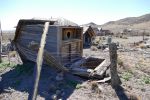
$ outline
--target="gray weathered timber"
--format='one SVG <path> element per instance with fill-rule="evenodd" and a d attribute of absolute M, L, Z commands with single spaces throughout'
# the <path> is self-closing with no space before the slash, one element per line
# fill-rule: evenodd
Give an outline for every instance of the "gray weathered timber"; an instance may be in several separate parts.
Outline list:
<path fill-rule="evenodd" d="M 46 34 L 48 33 L 49 23 L 50 22 L 45 22 L 45 24 L 42 36 L 40 44 L 40 48 L 39 48 L 37 57 L 36 62 L 36 74 L 34 84 L 34 89 L 32 94 L 33 94 L 31 98 L 32 99 L 28 98 L 30 99 L 28 100 L 36 100 L 37 96 L 38 87 L 40 76 L 42 66 L 43 60 L 44 49 L 46 42 Z"/>
<path fill-rule="evenodd" d="M 110 68 L 111 80 L 111 84 L 113 88 L 117 88 L 121 83 L 121 81 L 118 75 L 117 70 L 117 45 L 115 43 L 111 43 L 110 45 L 109 43 L 109 47 L 110 59 L 110 63 L 111 61 Z"/>
<path fill-rule="evenodd" d="M 1 58 L 2 48 L 2 32 L 1 25 L 1 21 L 0 24 L 0 64 L 2 61 L 2 56 Z"/>
<path fill-rule="evenodd" d="M 104 74 L 106 71 L 110 66 L 110 60 L 109 59 L 105 59 L 100 65 L 95 68 L 93 73 L 91 74 L 95 75 L 93 74 L 97 74 L 103 78 Z"/>

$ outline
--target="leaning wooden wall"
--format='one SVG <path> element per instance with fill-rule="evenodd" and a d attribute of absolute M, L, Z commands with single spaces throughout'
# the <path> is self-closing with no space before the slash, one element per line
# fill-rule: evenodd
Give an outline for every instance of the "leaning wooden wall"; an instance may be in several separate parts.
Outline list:
<path fill-rule="evenodd" d="M 32 61 L 35 61 L 36 59 L 36 57 L 37 53 L 41 38 L 43 31 L 43 25 L 39 25 L 41 24 L 37 25 L 28 25 L 24 26 L 21 28 L 19 37 L 17 38 L 17 42 L 16 42 L 18 47 L 16 47 L 22 50 L 19 50 L 25 57 L 26 58 Z M 55 59 L 59 58 L 57 50 L 57 27 L 55 26 L 49 26 L 49 28 L 46 41 L 45 49 L 53 55 Z"/>

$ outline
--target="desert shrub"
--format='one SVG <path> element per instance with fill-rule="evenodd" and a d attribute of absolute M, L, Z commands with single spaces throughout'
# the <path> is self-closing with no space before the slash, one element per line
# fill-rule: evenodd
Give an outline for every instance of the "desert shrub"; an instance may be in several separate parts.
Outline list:
<path fill-rule="evenodd" d="M 124 39 L 128 39 L 128 37 L 126 36 L 121 37 Z"/>
<path fill-rule="evenodd" d="M 5 61 L 1 63 L 0 64 L 0 69 L 4 69 L 10 67 L 12 67 L 16 64 L 11 62 L 9 64 L 9 61 Z"/>
<path fill-rule="evenodd" d="M 76 89 L 85 88 L 86 88 L 86 87 L 80 84 L 77 84 L 76 87 Z"/>
<path fill-rule="evenodd" d="M 91 90 L 96 93 L 100 93 L 101 91 L 99 88 L 98 83 L 94 82 L 92 82 L 91 85 Z"/>
<path fill-rule="evenodd" d="M 15 71 L 15 76 L 13 77 L 17 77 L 21 75 L 25 75 L 25 74 L 27 75 L 31 75 L 33 72 L 34 68 L 34 64 L 30 63 L 26 63 L 26 64 L 19 65 L 19 64 L 15 66 L 14 66 L 16 73 Z"/>
<path fill-rule="evenodd" d="M 143 44 L 142 43 L 139 47 L 142 49 L 146 49 L 147 47 Z"/>
<path fill-rule="evenodd" d="M 77 88 L 79 87 L 77 85 L 80 83 L 76 82 L 78 81 L 66 79 L 66 83 L 68 83 L 66 85 L 70 87 Z"/>
<path fill-rule="evenodd" d="M 150 84 L 150 77 L 146 76 L 145 75 L 142 79 L 142 81 L 146 84 Z"/>
<path fill-rule="evenodd" d="M 118 59 L 117 62 L 119 66 L 123 66 L 123 61 L 120 59 Z"/>
<path fill-rule="evenodd" d="M 97 51 L 98 50 L 96 46 L 91 46 L 91 51 Z"/>
<path fill-rule="evenodd" d="M 124 36 L 119 36 L 121 38 Z"/>
<path fill-rule="evenodd" d="M 129 71 L 127 71 L 125 72 L 120 76 L 125 80 L 128 81 L 130 80 L 131 77 L 132 79 L 132 73 Z"/>
<path fill-rule="evenodd" d="M 106 40 L 106 37 L 103 37 L 103 40 Z"/>

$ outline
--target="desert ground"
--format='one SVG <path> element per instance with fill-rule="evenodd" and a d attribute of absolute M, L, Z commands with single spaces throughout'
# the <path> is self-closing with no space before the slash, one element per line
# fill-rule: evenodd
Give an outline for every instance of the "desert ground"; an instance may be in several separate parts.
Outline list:
<path fill-rule="evenodd" d="M 122 39 L 114 37 L 111 41 L 118 42 L 121 44 L 123 48 L 117 50 L 118 58 L 118 63 L 117 67 L 118 73 L 122 83 L 119 89 L 116 89 L 118 90 L 112 88 L 110 82 L 101 83 L 97 83 L 98 80 L 94 79 L 90 79 L 72 75 L 71 73 L 65 73 L 63 78 L 64 79 L 60 81 L 56 79 L 57 75 L 61 72 L 59 72 L 51 67 L 44 65 L 43 65 L 40 79 L 39 88 L 37 99 L 38 100 L 149 100 L 150 98 L 150 48 L 141 48 L 138 46 L 132 46 L 129 44 L 136 42 L 142 41 L 142 37 L 128 37 L 128 39 Z M 7 55 L 3 57 L 3 61 L 0 65 L 0 100 L 27 100 L 30 93 L 31 93 L 33 84 L 34 76 L 33 77 L 35 63 L 30 62 L 22 64 L 22 62 L 20 59 L 18 54 L 16 54 L 10 58 L 10 63 L 9 63 Z M 83 57 L 95 57 L 104 58 L 109 57 L 109 50 L 107 49 L 102 50 L 100 49 L 92 50 L 91 48 L 87 48 L 83 50 Z M 150 37 L 145 37 L 148 38 L 150 41 Z"/>

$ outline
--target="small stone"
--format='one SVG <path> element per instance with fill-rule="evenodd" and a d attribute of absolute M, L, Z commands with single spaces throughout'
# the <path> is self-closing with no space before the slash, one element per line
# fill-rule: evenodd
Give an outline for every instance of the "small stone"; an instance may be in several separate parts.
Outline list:
<path fill-rule="evenodd" d="M 56 77 L 57 82 L 58 81 L 62 81 L 64 78 L 63 79 L 63 75 L 64 77 L 63 72 L 59 73 L 58 73 Z"/>
<path fill-rule="evenodd" d="M 60 95 L 61 93 L 61 91 L 60 90 L 56 90 L 56 95 Z"/>
<path fill-rule="evenodd" d="M 110 74 L 110 68 L 106 70 L 106 77 L 112 76 Z"/>
<path fill-rule="evenodd" d="M 55 94 L 54 95 L 53 94 L 51 98 L 53 99 L 51 100 L 57 100 L 57 95 Z"/>
<path fill-rule="evenodd" d="M 61 94 L 61 96 L 64 96 L 65 94 L 64 90 Z"/>
<path fill-rule="evenodd" d="M 49 86 L 49 91 L 54 92 L 56 91 L 57 87 L 55 85 L 51 84 Z"/>
<path fill-rule="evenodd" d="M 147 91 L 143 88 L 140 90 L 143 92 Z"/>

